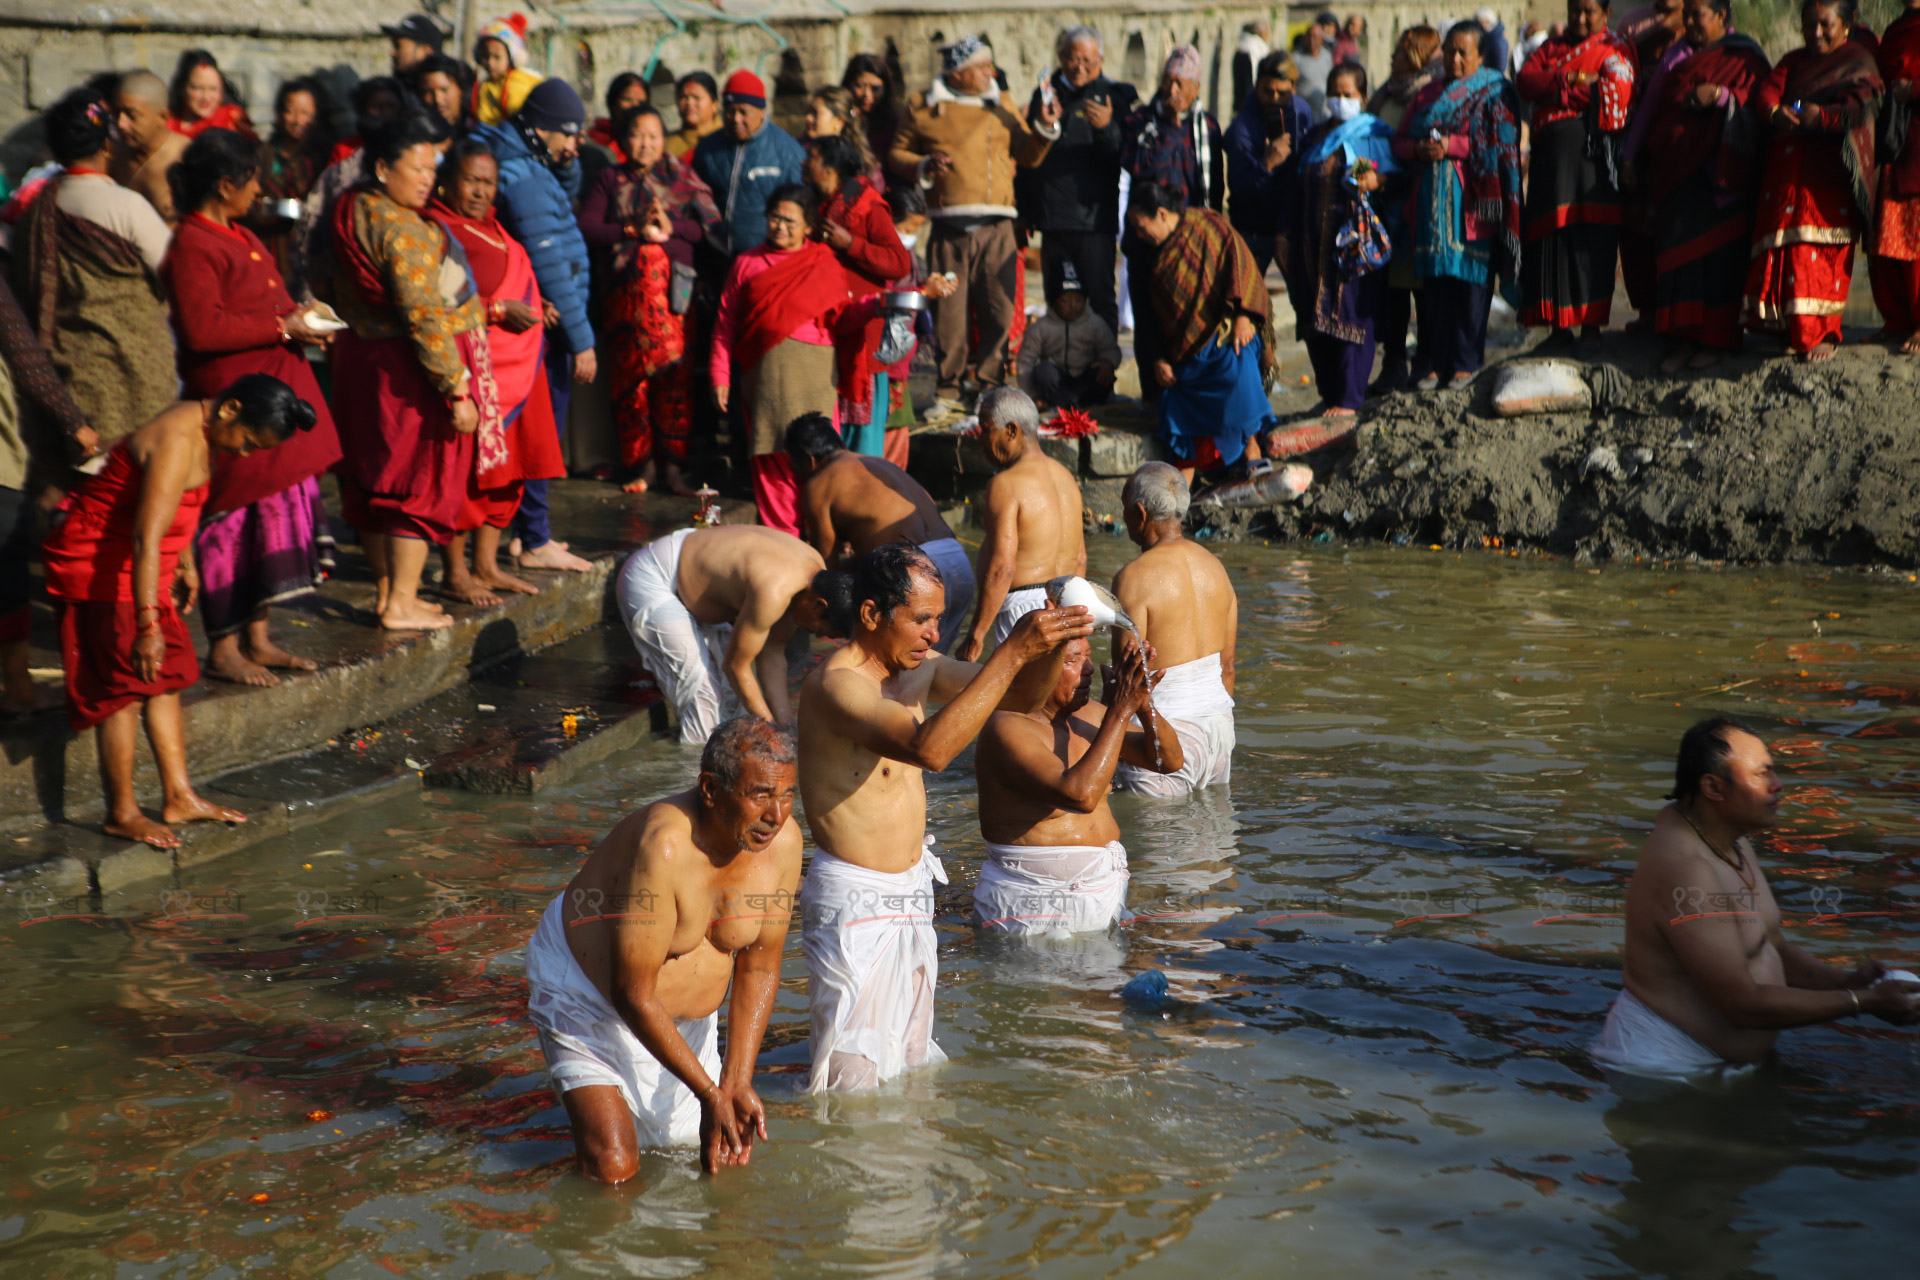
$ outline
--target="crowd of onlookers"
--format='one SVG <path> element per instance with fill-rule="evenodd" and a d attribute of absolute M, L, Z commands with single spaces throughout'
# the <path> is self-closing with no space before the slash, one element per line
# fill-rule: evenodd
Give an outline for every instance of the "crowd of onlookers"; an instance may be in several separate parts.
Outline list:
<path fill-rule="evenodd" d="M 1369 82 L 1364 19 L 1321 14 L 1280 50 L 1263 23 L 1248 24 L 1231 58 L 1236 111 L 1224 126 L 1205 110 L 1200 52 L 1177 46 L 1150 87 L 1110 78 L 1101 33 L 1079 25 L 1059 33 L 1056 68 L 1021 102 L 977 37 L 945 44 L 928 83 L 907 86 L 889 58 L 858 53 L 837 84 L 813 92 L 794 134 L 772 121 L 767 83 L 751 70 L 680 75 L 668 115 L 638 73 L 615 75 L 595 112 L 569 82 L 532 71 L 520 15 L 485 23 L 462 59 L 425 14 L 391 27 L 391 73 L 361 80 L 343 106 L 312 77 L 280 82 L 260 133 L 212 56 L 190 50 L 167 79 L 138 68 L 75 88 L 44 114 L 47 154 L 0 210 L 10 249 L 0 333 L 26 412 L 13 466 L 0 465 L 0 542 L 29 546 L 26 493 L 58 492 L 182 396 L 214 396 L 243 373 L 280 378 L 318 414 L 290 444 L 219 462 L 194 542 L 215 672 L 259 684 L 293 664 L 268 634 L 268 606 L 308 586 L 331 550 L 316 478 L 329 470 L 378 579 L 381 622 L 399 630 L 448 625 L 420 584 L 435 546 L 447 595 L 477 603 L 536 588 L 521 572 L 584 567 L 552 529 L 546 484 L 567 470 L 561 444 L 576 386 L 604 379 L 619 432 L 621 483 L 687 493 L 724 437 L 767 525 L 796 531 L 799 507 L 781 436 L 796 417 L 824 412 L 853 448 L 905 462 L 911 362 L 924 343 L 936 376 L 930 419 L 961 422 L 982 392 L 1017 381 L 1048 409 L 1098 405 L 1113 395 L 1128 330 L 1143 392 L 1184 466 L 1262 468 L 1256 439 L 1275 356 L 1265 273 L 1277 267 L 1329 416 L 1353 414 L 1371 393 L 1461 386 L 1480 368 L 1497 293 L 1556 347 L 1591 354 L 1621 277 L 1641 325 L 1673 341 L 1669 369 L 1710 366 L 1751 328 L 1784 331 L 1793 350 L 1823 359 L 1837 344 L 1855 244 L 1868 242 L 1876 300 L 1898 345 L 1920 347 L 1920 150 L 1907 127 L 1920 38 L 1919 0 L 1878 39 L 1854 21 L 1853 0 L 1806 0 L 1804 45 L 1775 64 L 1730 22 L 1729 0 L 1661 0 L 1614 23 L 1606 0 L 1569 0 L 1565 22 L 1510 38 L 1493 14 L 1395 32 L 1388 79 Z M 24 551 L 0 575 L 0 646 L 23 671 Z M 1026 315 L 1028 247 L 1037 239 L 1045 315 Z"/>

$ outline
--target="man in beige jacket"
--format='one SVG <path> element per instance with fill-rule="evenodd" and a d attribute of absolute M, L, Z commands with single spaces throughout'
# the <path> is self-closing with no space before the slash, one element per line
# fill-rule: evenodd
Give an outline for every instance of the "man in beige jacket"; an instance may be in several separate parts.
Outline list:
<path fill-rule="evenodd" d="M 953 273 L 957 286 L 954 294 L 933 304 L 940 353 L 936 416 L 956 416 L 963 411 L 960 401 L 962 375 L 971 363 L 982 391 L 1005 384 L 1008 337 L 1021 300 L 1016 294 L 1016 257 L 1014 167 L 1038 165 L 1061 130 L 1058 102 L 1045 102 L 1032 129 L 1010 95 L 996 89 L 992 52 L 977 38 L 964 37 L 941 50 L 943 74 L 926 93 L 913 97 L 908 116 L 898 133 L 888 162 L 897 177 L 916 179 L 926 193 L 930 227 L 926 256 L 933 273 Z M 969 316 L 978 324 L 978 344 L 968 344 Z"/>

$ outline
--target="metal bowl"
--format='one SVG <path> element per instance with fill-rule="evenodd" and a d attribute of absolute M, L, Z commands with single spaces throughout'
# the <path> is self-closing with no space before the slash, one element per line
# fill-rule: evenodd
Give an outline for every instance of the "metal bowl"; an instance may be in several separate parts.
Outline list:
<path fill-rule="evenodd" d="M 881 305 L 883 309 L 905 311 L 925 311 L 929 309 L 929 299 L 925 294 L 917 291 L 889 291 L 883 294 Z"/>

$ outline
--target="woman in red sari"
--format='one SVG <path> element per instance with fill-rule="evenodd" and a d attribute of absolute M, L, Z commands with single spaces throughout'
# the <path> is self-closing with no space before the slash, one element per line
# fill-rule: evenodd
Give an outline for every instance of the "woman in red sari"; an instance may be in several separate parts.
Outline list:
<path fill-rule="evenodd" d="M 182 616 L 191 612 L 199 589 L 191 552 L 192 537 L 219 454 L 244 458 L 256 451 L 271 451 L 315 423 L 315 409 L 272 376 L 250 372 L 210 398 L 177 403 L 114 446 L 102 471 L 75 488 L 64 516 L 43 545 L 47 587 L 59 617 L 69 716 L 76 732 L 94 728 L 107 803 L 106 834 L 169 849 L 181 843 L 167 824 L 196 821 L 245 822 L 245 815 L 198 798 L 189 781 L 179 691 L 195 683 L 200 673 Z M 160 823 L 144 816 L 133 790 L 136 740 L 143 718 L 163 791 Z"/>
<path fill-rule="evenodd" d="M 1884 337 L 1899 342 L 1903 354 L 1920 354 L 1920 130 L 1914 129 L 1913 91 L 1920 74 L 1920 0 L 1907 0 L 1905 12 L 1889 26 L 1881 38 L 1876 61 L 1887 92 L 1882 118 L 1880 167 L 1869 261 L 1873 296 L 1885 322 Z"/>
<path fill-rule="evenodd" d="M 890 289 L 912 289 L 913 257 L 901 242 L 884 196 L 868 177 L 854 135 L 842 134 L 809 138 L 801 173 L 820 198 L 819 238 L 834 250 L 845 272 L 850 295 L 857 304 Z M 904 386 L 912 351 L 891 367 L 881 365 L 874 355 L 884 336 L 886 319 L 874 306 L 848 308 L 834 329 L 842 422 L 848 448 L 873 456 L 886 456 L 895 381 Z"/>
<path fill-rule="evenodd" d="M 433 190 L 444 123 L 415 114 L 369 129 L 365 138 L 366 171 L 360 184 L 336 200 L 328 228 L 331 250 L 314 286 L 351 327 L 336 338 L 331 404 L 345 450 L 339 476 L 344 516 L 358 531 L 376 582 L 376 608 L 382 627 L 395 630 L 439 629 L 452 624 L 443 608 L 418 598 L 428 545 L 447 543 L 459 521 L 479 457 L 483 475 L 504 462 L 505 446 L 486 341 L 486 309 L 452 250 L 446 230 L 423 216 Z"/>
<path fill-rule="evenodd" d="M 689 305 L 696 251 L 719 216 L 711 191 L 686 163 L 669 155 L 662 119 L 650 105 L 629 107 L 616 124 L 626 159 L 602 171 L 580 209 L 577 224 L 591 249 L 608 256 L 604 324 L 612 354 L 612 398 L 628 492 L 643 492 L 656 483 L 681 496 L 691 494 L 680 470 L 687 460 L 693 420 L 693 362 L 687 360 Z"/>
<path fill-rule="evenodd" d="M 1789 350 L 1812 362 L 1831 358 L 1841 342 L 1841 322 L 1851 281 L 1854 246 L 1871 224 L 1876 105 L 1883 87 L 1872 54 L 1850 38 L 1855 0 L 1806 0 L 1801 11 L 1805 47 L 1787 53 L 1752 97 L 1755 120 L 1770 131 L 1745 294 L 1748 327 L 1787 334 Z"/>
<path fill-rule="evenodd" d="M 721 297 L 709 363 L 717 408 L 726 413 L 737 383 L 750 439 L 751 469 L 760 523 L 799 536 L 798 490 L 783 442 L 786 426 L 810 411 L 825 414 L 837 424 L 832 324 L 851 299 L 845 272 L 831 247 L 810 238 L 817 220 L 817 198 L 808 186 L 789 184 L 776 188 L 767 199 L 767 242 L 735 259 Z"/>
<path fill-rule="evenodd" d="M 257 137 L 232 85 L 220 70 L 213 56 L 204 49 L 190 49 L 180 55 L 169 89 L 169 128 L 191 139 L 210 128 L 231 129 L 253 140 Z"/>
<path fill-rule="evenodd" d="M 1610 0 L 1568 0 L 1566 34 L 1547 40 L 1530 56 L 1515 82 L 1521 100 L 1531 104 L 1533 146 L 1524 214 L 1521 323 L 1553 329 L 1542 349 L 1573 347 L 1576 327 L 1583 356 L 1596 353 L 1599 332 L 1609 324 L 1622 212 L 1616 148 L 1628 123 L 1638 59 L 1632 45 L 1608 30 Z"/>
<path fill-rule="evenodd" d="M 566 474 L 544 367 L 543 304 L 527 251 L 503 229 L 494 212 L 499 165 L 485 142 L 470 138 L 455 142 L 442 162 L 432 216 L 461 246 L 488 318 L 488 349 L 501 409 L 506 459 L 490 469 L 476 469 L 453 536 L 441 550 L 448 593 L 469 604 L 488 606 L 500 603 L 495 590 L 535 595 L 538 587 L 499 568 L 498 553 L 502 534 L 518 509 L 526 479 L 553 479 Z M 469 571 L 465 555 L 468 534 L 473 533 L 473 567 Z"/>
<path fill-rule="evenodd" d="M 211 396 L 246 373 L 266 373 L 285 383 L 316 409 L 315 425 L 284 446 L 244 457 L 217 457 L 196 541 L 210 673 L 222 679 L 258 686 L 279 685 L 275 670 L 314 671 L 316 663 L 278 647 L 269 634 L 269 606 L 311 593 L 322 574 L 322 538 L 330 544 L 317 478 L 342 456 L 336 432 L 309 365 L 293 344 L 325 345 L 329 337 L 308 325 L 309 312 L 295 305 L 264 243 L 241 224 L 259 196 L 259 145 L 230 130 L 206 130 L 196 137 L 169 173 L 176 208 L 184 214 L 161 273 L 170 298 L 182 385 L 188 397 Z"/>

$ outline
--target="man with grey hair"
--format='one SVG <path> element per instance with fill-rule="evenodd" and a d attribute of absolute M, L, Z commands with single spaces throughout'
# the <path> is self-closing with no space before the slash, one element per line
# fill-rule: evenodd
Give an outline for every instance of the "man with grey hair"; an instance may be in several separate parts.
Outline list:
<path fill-rule="evenodd" d="M 648 805 L 619 822 L 545 911 L 526 950 L 529 1009 L 556 1090 L 569 1117 L 581 1173 L 594 1180 L 618 1184 L 635 1174 L 641 1147 L 700 1145 L 705 1169 L 748 1163 L 754 1142 L 767 1136 L 764 1108 L 751 1083 L 778 984 L 783 950 L 802 864 L 802 836 L 792 813 L 798 775 L 793 733 L 749 715 L 723 722 L 707 741 L 694 787 Z M 723 1067 L 716 1013 L 724 999 L 730 1008 Z"/>
<path fill-rule="evenodd" d="M 1032 95 L 1028 110 L 1028 122 L 1039 122 L 1050 98 L 1060 109 L 1061 134 L 1039 164 L 1015 176 L 1018 205 L 1024 220 L 1040 233 L 1044 297 L 1059 297 L 1070 266 L 1086 295 L 1089 309 L 1119 332 L 1116 278 L 1122 122 L 1138 98 L 1134 87 L 1104 76 L 1103 43 L 1097 29 L 1082 24 L 1063 29 L 1056 43 L 1058 67 Z"/>
<path fill-rule="evenodd" d="M 930 228 L 925 251 L 931 272 L 950 274 L 958 287 L 933 305 L 940 357 L 934 417 L 953 418 L 963 412 L 961 380 L 971 365 L 982 391 L 1005 383 L 1011 325 L 1023 300 L 1016 296 L 1016 262 L 1021 249 L 1015 229 L 1014 167 L 1039 165 L 1060 132 L 1060 104 L 1043 108 L 1032 125 L 1019 114 L 1011 95 L 996 88 L 992 50 L 980 39 L 967 35 L 940 49 L 942 72 L 927 92 L 913 96 L 887 161 L 895 178 L 916 181 L 925 191 Z M 970 340 L 969 320 L 977 327 L 977 340 Z"/>
<path fill-rule="evenodd" d="M 146 198 L 169 226 L 177 225 L 180 216 L 174 209 L 168 173 L 185 152 L 189 139 L 168 127 L 168 85 L 153 73 L 143 69 L 121 75 L 114 91 L 114 117 L 120 141 L 115 147 L 109 165 L 109 177 Z"/>
<path fill-rule="evenodd" d="M 977 661 L 989 637 L 999 646 L 1023 615 L 1046 606 L 1044 583 L 1058 576 L 1084 574 L 1086 564 L 1081 495 L 1075 476 L 1040 448 L 1037 407 L 1029 396 L 1016 388 L 996 388 L 980 397 L 980 441 L 998 472 L 988 486 L 980 507 L 984 533 L 976 577 L 979 588 L 978 604 L 970 630 L 954 654 L 965 661 Z"/>
<path fill-rule="evenodd" d="M 1191 501 L 1188 484 L 1177 469 L 1163 462 L 1148 462 L 1135 471 L 1122 490 L 1123 512 L 1128 535 L 1143 553 L 1114 576 L 1114 593 L 1139 628 L 1139 638 L 1148 645 L 1150 666 L 1164 674 L 1155 688 L 1154 704 L 1179 736 L 1184 760 L 1177 772 L 1164 774 L 1123 763 L 1115 777 L 1115 788 L 1162 796 L 1182 795 L 1196 788 L 1229 782 L 1235 737 L 1233 697 L 1238 600 L 1225 569 L 1214 555 L 1183 534 L 1183 521 Z M 1130 649 L 1133 639 L 1116 631 L 1116 645 Z"/>

